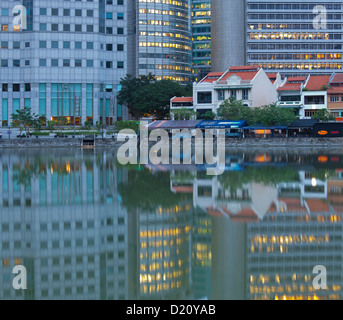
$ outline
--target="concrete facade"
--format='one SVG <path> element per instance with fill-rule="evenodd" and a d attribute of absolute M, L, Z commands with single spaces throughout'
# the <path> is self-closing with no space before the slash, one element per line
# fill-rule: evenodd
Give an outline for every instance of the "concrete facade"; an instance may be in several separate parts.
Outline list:
<path fill-rule="evenodd" d="M 0 51 L 1 69 L 0 102 L 0 126 L 6 126 L 12 124 L 10 115 L 20 108 L 26 106 L 31 107 L 33 113 L 46 116 L 48 120 L 66 117 L 70 124 L 84 124 L 87 120 L 94 124 L 100 120 L 104 123 L 111 124 L 114 120 L 126 118 L 125 113 L 121 107 L 117 105 L 116 100 L 120 80 L 127 72 L 127 7 L 125 2 L 119 1 L 114 4 L 103 1 L 60 1 L 56 3 L 44 0 L 38 1 L 23 1 L 22 3 L 28 11 L 27 26 L 17 27 L 14 23 L 12 12 L 14 5 L 13 1 L 3 1 L 0 18 L 1 24 L 1 47 Z"/>
<path fill-rule="evenodd" d="M 212 10 L 212 72 L 219 72 L 227 69 L 232 66 L 245 65 L 245 2 L 241 0 L 215 0 L 211 2 Z"/>

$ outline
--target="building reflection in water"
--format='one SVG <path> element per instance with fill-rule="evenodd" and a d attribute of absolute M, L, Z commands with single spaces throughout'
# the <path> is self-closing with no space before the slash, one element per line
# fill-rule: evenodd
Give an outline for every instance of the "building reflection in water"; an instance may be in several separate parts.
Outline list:
<path fill-rule="evenodd" d="M 228 153 L 227 157 L 226 172 L 218 177 L 207 176 L 203 167 L 189 166 L 121 166 L 116 163 L 115 151 L 109 150 L 41 150 L 3 152 L 0 158 L 0 224 L 1 230 L 0 299 L 341 299 L 342 267 L 343 157 L 340 153 L 320 154 L 313 152 L 300 154 L 287 152 L 261 153 L 252 150 Z M 16 291 L 12 288 L 13 266 L 20 264 L 26 266 L 28 273 L 28 290 Z M 328 290 L 314 290 L 312 283 L 314 275 L 312 271 L 315 265 L 325 265 L 328 276 Z"/>

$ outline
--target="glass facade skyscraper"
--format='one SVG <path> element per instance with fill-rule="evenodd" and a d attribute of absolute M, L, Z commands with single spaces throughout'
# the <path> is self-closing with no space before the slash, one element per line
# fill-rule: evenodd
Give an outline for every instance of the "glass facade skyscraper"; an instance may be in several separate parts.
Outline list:
<path fill-rule="evenodd" d="M 194 80 L 198 81 L 205 76 L 211 71 L 211 0 L 192 0 L 192 39 L 193 43 L 192 47 L 193 51 L 193 74 Z"/>
<path fill-rule="evenodd" d="M 287 0 L 283 1 L 277 0 L 247 0 L 243 1 L 231 0 L 212 0 L 212 71 L 218 72 L 223 71 L 234 65 L 259 65 L 267 71 L 278 72 L 284 75 L 292 76 L 310 74 L 331 74 L 342 69 L 342 1 L 336 0 L 323 0 L 318 2 Z"/>
<path fill-rule="evenodd" d="M 150 73 L 156 75 L 157 79 L 168 79 L 186 83 L 191 81 L 192 69 L 192 48 L 190 22 L 191 7 L 190 6 L 190 0 L 169 1 L 163 0 L 155 0 L 151 1 L 145 0 L 138 0 L 136 4 L 136 54 L 132 58 L 131 62 L 137 64 L 134 71 L 136 76 L 141 75 L 146 75 Z"/>

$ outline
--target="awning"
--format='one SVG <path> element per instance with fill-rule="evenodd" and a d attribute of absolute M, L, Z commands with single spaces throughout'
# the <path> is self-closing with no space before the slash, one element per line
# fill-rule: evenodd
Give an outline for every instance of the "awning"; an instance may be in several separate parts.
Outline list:
<path fill-rule="evenodd" d="M 196 127 L 196 128 L 203 129 L 238 129 L 242 128 L 246 125 L 246 121 L 244 120 L 239 121 L 223 120 L 207 120 L 200 122 Z"/>
<path fill-rule="evenodd" d="M 243 130 L 284 130 L 288 128 L 287 126 L 282 125 L 266 126 L 261 126 L 258 125 L 254 126 L 244 127 Z"/>
<path fill-rule="evenodd" d="M 288 129 L 295 129 L 293 130 L 302 129 L 313 129 L 314 125 L 320 121 L 316 119 L 297 119 L 299 120 L 295 120 L 289 125 Z"/>
<path fill-rule="evenodd" d="M 176 121 L 168 120 L 158 120 L 160 121 L 155 121 L 150 124 L 149 124 L 148 128 L 149 130 L 162 129 L 195 129 L 197 125 L 202 121 L 200 120 L 174 120 Z"/>

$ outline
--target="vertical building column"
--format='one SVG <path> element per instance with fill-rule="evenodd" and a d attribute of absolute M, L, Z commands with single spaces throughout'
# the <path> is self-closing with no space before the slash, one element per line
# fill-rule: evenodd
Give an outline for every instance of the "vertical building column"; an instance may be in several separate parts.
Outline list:
<path fill-rule="evenodd" d="M 97 121 L 100 121 L 100 84 L 98 83 L 94 83 L 93 88 L 93 125 L 95 125 Z"/>
<path fill-rule="evenodd" d="M 46 86 L 46 115 L 47 121 L 50 121 L 51 119 L 52 114 L 51 111 L 51 83 L 47 83 Z"/>
<path fill-rule="evenodd" d="M 87 85 L 86 83 L 82 83 L 82 90 L 81 103 L 80 112 L 82 119 L 82 123 L 79 124 L 82 125 L 85 123 L 87 116 Z"/>

